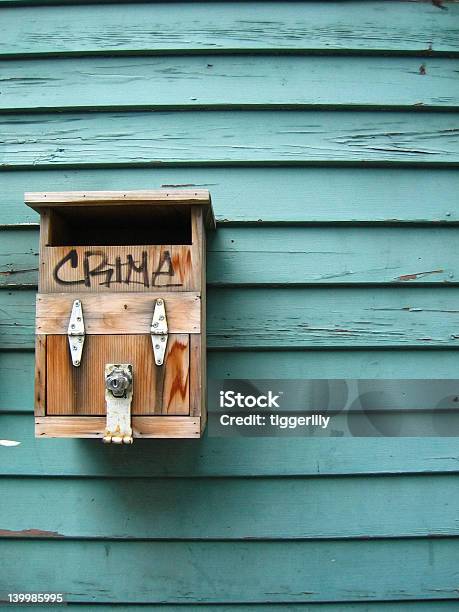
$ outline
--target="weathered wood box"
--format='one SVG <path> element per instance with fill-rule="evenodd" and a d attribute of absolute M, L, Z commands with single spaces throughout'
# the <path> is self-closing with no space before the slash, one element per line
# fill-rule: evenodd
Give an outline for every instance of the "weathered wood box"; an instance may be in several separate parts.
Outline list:
<path fill-rule="evenodd" d="M 36 350 L 35 417 L 37 437 L 101 437 L 107 442 L 130 443 L 134 437 L 159 438 L 200 438 L 206 422 L 205 385 L 205 231 L 216 226 L 208 191 L 160 191 L 31 193 L 24 194 L 26 203 L 40 213 L 40 251 L 39 288 L 36 307 Z"/>

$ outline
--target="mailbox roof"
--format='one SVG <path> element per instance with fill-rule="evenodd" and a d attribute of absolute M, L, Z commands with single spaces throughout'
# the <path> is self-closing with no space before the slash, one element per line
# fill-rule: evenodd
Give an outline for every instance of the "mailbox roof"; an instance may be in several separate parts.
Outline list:
<path fill-rule="evenodd" d="M 25 193 L 25 203 L 38 212 L 46 208 L 51 208 L 85 206 L 97 207 L 134 204 L 139 205 L 159 205 L 164 206 L 169 204 L 174 205 L 199 205 L 205 207 L 205 225 L 210 229 L 215 229 L 215 220 L 209 191 L 204 189 L 196 190 L 162 190 L 111 191 L 80 191 L 58 192 L 33 192 Z"/>

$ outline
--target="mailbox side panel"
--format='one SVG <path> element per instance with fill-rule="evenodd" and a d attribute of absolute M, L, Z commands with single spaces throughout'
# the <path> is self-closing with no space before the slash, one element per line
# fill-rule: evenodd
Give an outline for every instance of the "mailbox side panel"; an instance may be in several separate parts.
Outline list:
<path fill-rule="evenodd" d="M 204 223 L 204 210 L 200 207 L 195 207 L 192 211 L 192 238 L 196 258 L 199 263 L 200 274 L 199 277 L 199 285 L 196 289 L 200 294 L 200 334 L 191 334 L 190 343 L 190 415 L 200 417 L 200 431 L 203 432 L 205 428 L 207 412 L 206 375 L 206 237 Z"/>

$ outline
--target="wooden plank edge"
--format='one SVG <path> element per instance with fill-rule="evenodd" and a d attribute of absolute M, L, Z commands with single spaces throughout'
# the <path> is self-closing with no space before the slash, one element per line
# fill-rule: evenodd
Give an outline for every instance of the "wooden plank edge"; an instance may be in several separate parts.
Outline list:
<path fill-rule="evenodd" d="M 222 169 L 241 168 L 245 169 L 260 168 L 349 168 L 362 169 L 366 168 L 383 169 L 422 169 L 431 170 L 444 169 L 451 170 L 459 168 L 459 160 L 447 161 L 396 159 L 358 159 L 348 160 L 331 157 L 327 159 L 302 158 L 286 160 L 280 159 L 238 160 L 207 159 L 197 160 L 167 160 L 135 161 L 127 160 L 115 162 L 107 161 L 48 162 L 38 163 L 37 161 L 21 163 L 11 162 L 0 163 L 0 172 L 30 172 L 54 170 L 108 170 L 153 169 L 200 169 L 215 168 Z"/>
<path fill-rule="evenodd" d="M 267 56 L 290 56 L 361 57 L 407 57 L 437 59 L 459 59 L 459 51 L 455 48 L 432 49 L 420 46 L 402 49 L 390 48 L 381 46 L 367 49 L 351 46 L 344 48 L 333 46 L 326 48 L 317 46 L 299 47 L 280 47 L 268 46 L 257 48 L 240 46 L 235 47 L 217 48 L 210 46 L 188 48 L 179 46 L 170 48 L 146 46 L 138 48 L 124 49 L 111 48 L 97 49 L 59 50 L 42 49 L 37 51 L 12 50 L 0 52 L 0 61 L 19 61 L 31 59 L 70 59 L 77 58 L 110 57 L 121 58 L 125 57 L 198 56 L 221 56 L 229 55 L 254 56 L 258 55 Z M 124 4 L 139 3 L 139 0 L 76 0 L 13 0 L 9 3 L 5 0 L 0 0 L 0 9 L 16 6 L 25 7 L 82 4 Z M 426 2 L 430 0 L 406 0 L 413 2 Z M 175 2 L 179 0 L 163 0 L 167 2 Z M 253 0 L 239 0 L 243 2 L 249 2 Z M 195 0 L 180 0 L 186 2 L 190 2 Z M 214 0 L 223 3 L 225 0 Z M 236 0 L 226 0 L 228 3 Z M 176 105 L 171 106 L 175 109 Z"/>
<path fill-rule="evenodd" d="M 36 204 L 38 208 L 46 207 L 55 205 L 60 206 L 70 205 L 74 206 L 95 205 L 124 205 L 131 202 L 148 205 L 157 205 L 166 204 L 170 202 L 203 205 L 210 203 L 210 198 L 208 190 L 202 189 L 195 190 L 165 189 L 155 190 L 102 191 L 73 191 L 51 192 L 26 192 L 23 197 L 26 204 Z"/>
<path fill-rule="evenodd" d="M 161 297 L 165 303 L 169 334 L 182 333 L 192 334 L 201 333 L 201 297 L 199 292 L 191 291 L 172 292 L 156 291 L 138 293 L 118 292 L 95 293 L 82 291 L 78 293 L 36 293 L 36 304 L 35 331 L 36 335 L 67 335 L 69 318 L 74 300 L 81 299 L 86 334 L 97 335 L 106 333 L 117 335 L 150 334 L 151 320 L 153 313 L 153 301 Z M 126 317 L 126 304 L 135 304 L 130 307 L 131 318 Z M 57 304 L 59 310 L 53 314 Z M 100 316 L 101 311 L 105 316 Z M 114 308 L 118 304 L 118 309 Z"/>
<path fill-rule="evenodd" d="M 114 206 L 134 204 L 139 205 L 165 205 L 169 204 L 198 205 L 206 207 L 206 223 L 209 229 L 215 229 L 216 225 L 209 191 L 205 189 L 190 190 L 168 189 L 153 190 L 105 191 L 74 191 L 52 192 L 25 192 L 24 197 L 25 203 L 39 213 L 43 208 L 53 207 L 107 205 Z"/>
<path fill-rule="evenodd" d="M 102 438 L 105 430 L 106 419 L 102 416 L 98 417 L 80 417 L 69 416 L 67 417 L 36 417 L 35 422 L 35 437 L 40 438 Z M 200 417 L 135 416 L 131 420 L 135 438 L 200 438 Z"/>

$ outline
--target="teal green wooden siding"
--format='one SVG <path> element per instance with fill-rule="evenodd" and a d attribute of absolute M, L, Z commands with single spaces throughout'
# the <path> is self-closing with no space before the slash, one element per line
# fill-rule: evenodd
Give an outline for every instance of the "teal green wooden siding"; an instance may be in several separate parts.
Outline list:
<path fill-rule="evenodd" d="M 388 348 L 419 347 L 455 348 L 459 341 L 459 287 L 441 287 L 436 291 L 426 287 L 414 288 L 411 285 L 402 291 L 394 287 L 387 288 L 343 287 L 339 293 L 332 287 L 291 288 L 279 287 L 210 288 L 208 293 L 207 343 L 209 348 L 222 350 L 268 348 L 282 349 L 289 348 L 298 349 L 339 347 L 344 348 L 350 346 L 368 348 L 383 346 Z M 8 320 L 14 320 L 16 325 L 5 325 L 0 341 L 0 348 L 10 349 L 21 348 L 33 349 L 35 322 L 35 291 L 25 289 L 19 292 L 9 290 L 0 292 L 2 314 Z"/>
<path fill-rule="evenodd" d="M 399 225 L 406 222 L 453 223 L 458 222 L 457 195 L 459 188 L 459 174 L 456 169 L 446 168 L 408 168 L 404 165 L 369 168 L 367 164 L 354 165 L 350 168 L 329 167 L 325 164 L 296 167 L 287 164 L 265 167 L 248 164 L 241 167 L 187 167 L 135 168 L 64 169 L 56 167 L 51 170 L 38 169 L 2 173 L 2 214 L 6 224 L 38 223 L 38 215 L 23 204 L 23 185 L 27 184 L 34 191 L 45 190 L 51 183 L 56 190 L 101 189 L 105 186 L 110 189 L 145 188 L 152 184 L 162 187 L 179 187 L 200 186 L 212 189 L 213 204 L 219 224 L 273 223 L 277 225 L 290 224 L 371 222 L 374 228 L 376 222 L 385 222 Z M 277 192 L 282 185 L 282 195 Z"/>
<path fill-rule="evenodd" d="M 158 166 L 167 163 L 177 165 L 201 164 L 208 165 L 281 164 L 287 162 L 294 164 L 325 163 L 348 164 L 363 163 L 378 164 L 391 163 L 445 165 L 459 163 L 459 121 L 454 113 L 414 112 L 410 114 L 384 111 L 352 113 L 341 111 L 215 111 L 209 112 L 155 112 L 45 113 L 27 115 L 5 114 L 0 118 L 0 131 L 5 136 L 0 151 L 0 162 L 3 168 L 45 167 L 92 167 L 120 165 L 138 167 Z"/>
<path fill-rule="evenodd" d="M 350 2 L 338 0 L 334 2 L 279 2 L 273 6 L 268 2 L 216 3 L 210 6 L 206 2 L 176 3 L 155 3 L 154 8 L 146 4 L 124 5 L 120 3 L 67 7 L 65 11 L 58 7 L 31 8 L 44 3 L 39 0 L 1 0 L 1 4 L 15 6 L 19 8 L 5 8 L 3 15 L 2 41 L 1 52 L 6 55 L 82 54 L 169 53 L 175 51 L 190 53 L 233 51 L 295 51 L 300 52 L 321 51 L 346 53 L 350 51 L 428 54 L 454 53 L 459 50 L 457 17 L 459 8 L 450 2 L 444 2 L 444 13 L 434 7 L 402 2 L 398 6 L 382 9 L 380 1 Z M 65 4 L 59 0 L 55 4 Z"/>
<path fill-rule="evenodd" d="M 326 107 L 345 105 L 401 108 L 408 106 L 435 109 L 455 108 L 459 100 L 459 85 L 457 77 L 459 61 L 444 58 L 392 57 L 348 57 L 343 65 L 342 58 L 334 56 L 244 56 L 234 55 L 224 56 L 187 56 L 62 59 L 59 74 L 55 69 L 55 60 L 50 59 L 13 61 L 7 63 L 1 77 L 9 86 L 0 99 L 1 110 L 92 109 L 95 104 L 104 108 L 152 109 L 181 107 L 200 108 L 211 105 L 225 108 L 255 106 L 270 108 L 277 105 L 294 109 Z"/>
<path fill-rule="evenodd" d="M 18 447 L 0 447 L 0 592 L 59 590 L 85 610 L 159 610 L 261 612 L 451 612 L 458 608 L 459 450 L 457 438 L 357 439 L 204 439 L 200 441 L 137 441 L 132 448 L 110 448 L 91 440 L 33 439 L 33 340 L 38 251 L 38 216 L 23 204 L 23 191 L 205 187 L 212 193 L 218 228 L 208 243 L 208 376 L 214 378 L 458 378 L 459 305 L 459 145 L 459 3 L 450 2 L 297 2 L 75 3 L 63 1 L 0 0 L 0 438 L 20 441 Z"/>

